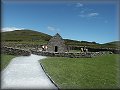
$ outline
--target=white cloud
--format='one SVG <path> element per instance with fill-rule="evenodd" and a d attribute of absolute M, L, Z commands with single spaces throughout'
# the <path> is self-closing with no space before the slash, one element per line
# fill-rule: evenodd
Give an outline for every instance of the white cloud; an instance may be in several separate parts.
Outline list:
<path fill-rule="evenodd" d="M 55 31 L 57 29 L 53 28 L 55 27 L 49 26 L 46 28 L 50 31 Z"/>
<path fill-rule="evenodd" d="M 86 7 L 86 6 L 82 7 L 83 6 L 83 4 L 79 3 L 78 2 L 76 6 L 79 7 L 81 7 L 83 8 L 80 8 L 80 12 L 78 16 L 79 16 L 83 18 L 89 18 L 98 16 L 99 14 L 99 13 L 95 11 L 97 10 L 90 8 Z"/>
<path fill-rule="evenodd" d="M 24 29 L 25 28 L 21 28 L 11 27 L 4 27 L 6 28 L 2 28 L 2 32 L 4 32 L 11 31 Z"/>
<path fill-rule="evenodd" d="M 76 3 L 76 7 L 83 7 L 83 4 L 81 3 Z"/>
<path fill-rule="evenodd" d="M 100 13 L 92 12 L 94 13 L 89 13 L 88 16 L 91 17 L 98 16 L 99 14 Z"/>
<path fill-rule="evenodd" d="M 83 18 L 86 17 L 88 18 L 98 16 L 100 14 L 96 12 L 81 12 L 79 16 Z"/>
<path fill-rule="evenodd" d="M 52 26 L 49 26 L 46 28 L 50 31 L 54 32 L 58 32 L 60 30 Z"/>

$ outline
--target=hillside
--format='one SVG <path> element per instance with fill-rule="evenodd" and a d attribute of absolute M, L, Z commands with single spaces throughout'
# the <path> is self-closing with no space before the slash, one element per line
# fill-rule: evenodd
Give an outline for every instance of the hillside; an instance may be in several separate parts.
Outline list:
<path fill-rule="evenodd" d="M 13 47 L 18 48 L 27 49 L 39 47 L 42 45 L 47 44 L 47 43 L 52 36 L 39 32 L 31 30 L 25 29 L 27 30 L 18 30 L 6 32 L 2 32 L 1 34 L 2 38 L 1 37 L 2 41 L 2 45 L 5 46 Z"/>
<path fill-rule="evenodd" d="M 120 41 L 112 41 L 114 42 L 110 42 L 102 44 L 103 47 L 108 47 L 115 48 L 119 48 L 120 50 Z"/>
<path fill-rule="evenodd" d="M 110 42 L 103 44 L 106 45 L 119 45 L 120 43 L 120 41 L 112 41 L 114 42 Z"/>
<path fill-rule="evenodd" d="M 13 31 L 7 32 L 2 32 L 2 40 L 5 41 L 42 41 L 40 40 L 45 41 L 50 41 L 48 40 L 52 37 L 51 36 L 40 32 L 29 30 L 17 30 Z"/>
<path fill-rule="evenodd" d="M 47 43 L 50 39 L 52 36 L 49 35 L 44 33 L 31 30 L 25 29 L 23 30 L 18 30 L 6 32 L 2 32 L 1 34 L 2 38 L 1 38 L 4 43 L 7 44 L 12 44 L 10 45 L 14 44 L 16 45 L 21 44 L 36 45 L 42 45 L 47 44 Z M 120 41 L 109 42 L 104 44 L 100 44 L 95 42 L 81 41 L 66 39 L 64 39 L 66 45 L 75 46 L 73 47 L 80 46 L 85 46 L 93 48 L 114 48 L 118 47 L 117 44 L 120 43 Z M 119 46 L 120 48 L 120 45 Z"/>
<path fill-rule="evenodd" d="M 25 29 L 27 30 L 18 30 L 6 32 L 2 32 L 2 41 L 9 42 L 44 42 L 44 43 L 49 41 L 52 36 L 50 36 L 50 35 L 35 31 L 29 30 Z M 81 45 L 85 44 L 83 45 L 88 44 L 86 45 L 91 44 L 97 44 L 95 43 L 85 41 L 81 41 L 81 42 L 76 40 L 64 39 L 67 46 L 68 45 Z"/>
<path fill-rule="evenodd" d="M 82 41 L 72 40 L 68 39 L 64 39 L 65 41 L 66 46 L 67 45 L 76 46 L 97 46 L 101 44 L 94 42 Z"/>

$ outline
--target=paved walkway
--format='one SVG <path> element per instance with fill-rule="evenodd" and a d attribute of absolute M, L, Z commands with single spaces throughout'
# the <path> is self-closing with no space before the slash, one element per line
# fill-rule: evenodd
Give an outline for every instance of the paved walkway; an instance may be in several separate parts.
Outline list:
<path fill-rule="evenodd" d="M 49 79 L 44 72 L 38 61 L 39 60 L 45 58 L 44 56 L 33 55 L 33 54 L 30 56 L 22 56 L 14 58 L 7 67 L 7 68 L 2 71 L 2 78 L 1 76 L 2 80 L 1 85 L 2 89 L 57 89 L 57 87 L 55 87 L 55 86 Z"/>

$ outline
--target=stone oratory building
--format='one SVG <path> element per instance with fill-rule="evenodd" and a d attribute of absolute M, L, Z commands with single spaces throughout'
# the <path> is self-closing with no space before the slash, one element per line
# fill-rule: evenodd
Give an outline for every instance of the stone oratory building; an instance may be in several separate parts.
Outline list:
<path fill-rule="evenodd" d="M 67 49 L 64 41 L 61 36 L 57 33 L 57 34 L 50 39 L 47 46 L 47 51 L 50 52 L 54 52 L 63 53 L 67 51 Z"/>

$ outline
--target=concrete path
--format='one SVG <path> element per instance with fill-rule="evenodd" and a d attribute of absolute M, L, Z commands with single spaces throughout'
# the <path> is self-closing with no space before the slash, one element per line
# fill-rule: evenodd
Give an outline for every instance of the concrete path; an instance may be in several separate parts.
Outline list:
<path fill-rule="evenodd" d="M 2 71 L 1 84 L 1 88 L 4 89 L 57 89 L 57 88 L 49 79 L 44 72 L 38 61 L 39 60 L 45 58 L 44 56 L 33 55 L 33 54 L 30 56 L 22 56 L 14 58 L 6 68 Z"/>

